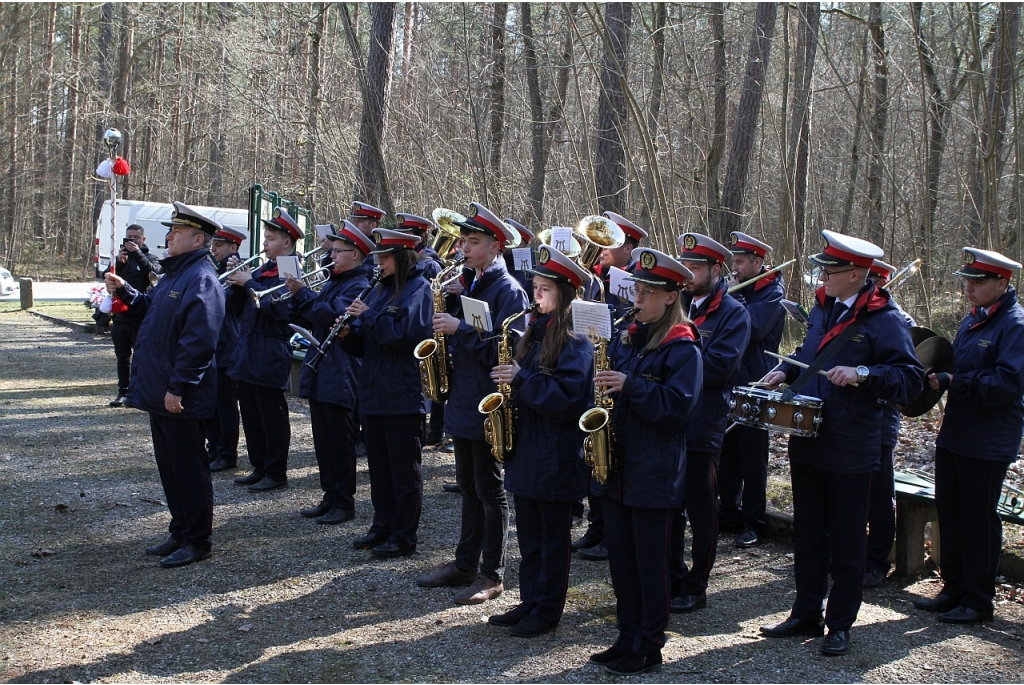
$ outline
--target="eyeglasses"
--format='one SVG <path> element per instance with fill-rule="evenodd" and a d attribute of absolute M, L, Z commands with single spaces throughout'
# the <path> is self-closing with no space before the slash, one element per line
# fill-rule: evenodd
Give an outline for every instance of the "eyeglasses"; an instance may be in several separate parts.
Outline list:
<path fill-rule="evenodd" d="M 331 254 L 336 254 L 355 253 L 356 251 L 355 249 L 339 248 L 331 248 Z"/>
<path fill-rule="evenodd" d="M 634 299 L 644 298 L 645 299 L 655 295 L 658 291 L 654 289 L 650 288 L 636 288 L 634 292 Z"/>
<path fill-rule="evenodd" d="M 837 275 L 849 272 L 856 270 L 855 268 L 846 269 L 837 271 L 828 271 L 823 269 L 820 273 L 821 280 L 825 281 L 829 280 L 831 276 Z"/>

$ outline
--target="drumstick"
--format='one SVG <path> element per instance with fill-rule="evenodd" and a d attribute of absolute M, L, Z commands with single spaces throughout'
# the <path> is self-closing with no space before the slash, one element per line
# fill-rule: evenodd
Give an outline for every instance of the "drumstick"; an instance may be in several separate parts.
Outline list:
<path fill-rule="evenodd" d="M 804 369 L 809 368 L 809 365 L 791 358 L 768 351 L 764 351 L 765 354 L 778 359 L 789 363 Z M 820 368 L 817 373 L 827 377 L 828 373 Z M 860 387 L 857 382 L 847 384 L 850 386 L 855 387 Z"/>

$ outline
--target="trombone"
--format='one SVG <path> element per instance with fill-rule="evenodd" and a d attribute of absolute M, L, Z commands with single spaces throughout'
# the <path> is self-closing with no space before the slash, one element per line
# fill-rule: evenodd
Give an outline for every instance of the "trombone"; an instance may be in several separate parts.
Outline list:
<path fill-rule="evenodd" d="M 254 305 L 258 310 L 261 306 L 261 301 L 264 296 L 271 295 L 280 290 L 287 288 L 287 283 L 282 283 L 278 285 L 261 291 L 254 290 L 250 290 L 249 295 Z M 325 277 L 320 277 L 317 281 L 313 282 L 307 280 L 319 275 L 323 272 L 328 271 L 333 269 L 333 264 L 303 275 L 299 279 L 306 285 L 310 287 L 326 281 Z M 292 298 L 293 292 L 289 291 L 279 296 L 273 296 L 270 300 L 272 303 L 286 300 Z"/>
<path fill-rule="evenodd" d="M 922 264 L 922 258 L 917 258 L 912 262 L 899 270 L 885 283 L 885 289 L 890 291 L 894 289 L 895 286 L 903 282 L 899 279 L 904 279 L 916 273 L 920 268 Z"/>

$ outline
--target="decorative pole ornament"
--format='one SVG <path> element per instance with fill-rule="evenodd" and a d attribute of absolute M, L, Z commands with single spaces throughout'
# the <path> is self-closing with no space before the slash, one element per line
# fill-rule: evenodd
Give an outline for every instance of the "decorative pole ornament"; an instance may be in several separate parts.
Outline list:
<path fill-rule="evenodd" d="M 103 135 L 103 142 L 107 149 L 108 157 L 100 163 L 97 169 L 97 175 L 107 180 L 110 188 L 110 215 L 111 219 L 110 273 L 116 273 L 116 264 L 118 250 L 116 240 L 117 176 L 127 176 L 130 172 L 130 167 L 125 159 L 115 154 L 123 141 L 122 133 L 117 128 L 109 128 Z M 110 299 L 109 305 L 105 300 L 99 308 L 105 312 L 120 313 L 126 310 L 127 306 L 116 297 Z"/>

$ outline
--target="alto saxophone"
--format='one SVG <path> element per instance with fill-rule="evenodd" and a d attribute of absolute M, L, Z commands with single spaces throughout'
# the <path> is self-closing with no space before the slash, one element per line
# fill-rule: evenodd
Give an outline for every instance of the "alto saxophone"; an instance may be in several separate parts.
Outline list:
<path fill-rule="evenodd" d="M 450 383 L 452 368 L 445 335 L 436 332 L 433 337 L 421 341 L 414 349 L 414 356 L 419 362 L 422 391 L 427 398 L 434 402 L 441 402 L 447 399 L 450 391 Z M 434 313 L 446 313 L 443 289 L 447 283 L 446 278 L 466 260 L 463 256 L 441 271 L 431 282 L 431 288 L 433 299 Z"/>
<path fill-rule="evenodd" d="M 498 385 L 498 391 L 488 394 L 479 402 L 478 411 L 486 416 L 484 423 L 485 439 L 492 446 L 491 453 L 498 462 L 504 462 L 513 449 L 516 415 L 513 403 L 511 383 L 504 383 Z M 505 319 L 502 324 L 499 344 L 498 365 L 510 365 L 513 361 L 509 328 L 512 323 L 524 316 L 537 310 L 540 305 L 532 304 L 528 308 Z"/>

